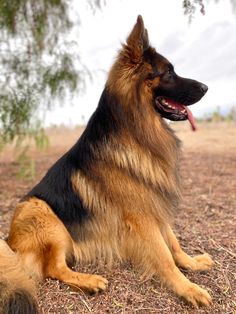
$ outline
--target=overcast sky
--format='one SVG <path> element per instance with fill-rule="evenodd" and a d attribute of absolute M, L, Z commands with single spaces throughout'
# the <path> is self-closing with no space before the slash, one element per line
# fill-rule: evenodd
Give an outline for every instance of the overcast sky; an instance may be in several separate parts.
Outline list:
<path fill-rule="evenodd" d="M 73 125 L 80 124 L 83 115 L 86 122 L 95 109 L 104 86 L 109 69 L 113 62 L 121 43 L 125 41 L 136 20 L 138 14 L 142 15 L 149 34 L 150 41 L 159 53 L 163 54 L 174 64 L 176 72 L 180 75 L 198 80 L 208 85 L 209 90 L 205 97 L 191 108 L 195 116 L 199 117 L 214 110 L 218 105 L 222 112 L 236 105 L 236 15 L 233 15 L 230 0 L 221 0 L 217 5 L 213 1 L 206 5 L 206 15 L 196 14 L 190 26 L 187 17 L 183 15 L 182 0 L 109 0 L 102 11 L 98 11 L 95 15 L 85 7 L 81 7 L 81 1 L 75 1 L 75 11 L 79 12 L 81 23 L 78 39 L 80 50 L 80 54 L 83 62 L 93 74 L 93 82 L 87 84 L 86 93 L 83 97 L 75 96 L 71 104 L 68 100 L 64 107 L 58 108 L 47 114 L 46 121 L 47 125 L 51 123 Z"/>

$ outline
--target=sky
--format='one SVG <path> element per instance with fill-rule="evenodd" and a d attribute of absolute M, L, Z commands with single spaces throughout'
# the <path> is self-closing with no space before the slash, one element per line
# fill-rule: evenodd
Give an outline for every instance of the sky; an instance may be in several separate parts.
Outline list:
<path fill-rule="evenodd" d="M 138 13 L 142 15 L 149 34 L 150 43 L 175 66 L 175 71 L 181 76 L 198 80 L 208 85 L 209 89 L 207 93 L 201 101 L 190 107 L 195 117 L 201 117 L 219 108 L 222 113 L 227 112 L 231 107 L 236 106 L 236 16 L 232 12 L 230 0 L 221 0 L 217 4 L 212 0 L 205 4 L 206 12 L 204 16 L 198 11 L 195 15 L 190 25 L 188 18 L 184 15 L 181 0 L 107 0 L 105 7 L 94 14 L 85 6 L 86 1 L 75 1 L 74 5 L 75 15 L 79 13 L 80 25 L 74 35 L 79 44 L 81 60 L 92 74 L 92 81 L 88 81 L 83 95 L 75 95 L 72 100 L 68 99 L 62 107 L 57 106 L 45 116 L 45 125 L 60 124 L 71 126 L 77 125 L 87 121 L 97 106 L 100 96 L 105 84 L 108 72 L 120 48 L 136 21 Z"/>

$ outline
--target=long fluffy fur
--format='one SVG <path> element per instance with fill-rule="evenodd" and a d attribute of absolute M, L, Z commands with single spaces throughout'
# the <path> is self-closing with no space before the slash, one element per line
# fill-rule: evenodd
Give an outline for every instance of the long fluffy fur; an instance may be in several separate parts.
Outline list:
<path fill-rule="evenodd" d="M 175 263 L 187 268 L 196 269 L 205 269 L 205 263 L 213 264 L 209 257 L 204 257 L 199 265 L 195 260 L 182 251 L 169 225 L 176 210 L 181 196 L 178 166 L 180 151 L 180 142 L 166 123 L 154 109 L 153 90 L 160 85 L 160 76 L 155 74 L 170 63 L 149 46 L 147 33 L 140 16 L 134 28 L 120 52 L 116 61 L 109 74 L 108 79 L 97 108 L 78 142 L 52 166 L 44 177 L 21 201 L 17 206 L 13 217 L 7 242 L 10 248 L 4 242 L 0 241 L 0 271 L 6 267 L 6 271 L 0 273 L 1 301 L 5 308 L 10 307 L 13 302 L 16 309 L 20 303 L 25 307 L 25 313 L 31 313 L 36 307 L 34 299 L 36 282 L 48 277 L 59 279 L 75 288 L 95 292 L 106 289 L 107 280 L 100 276 L 75 272 L 68 267 L 75 261 L 91 261 L 103 256 L 109 261 L 116 259 L 132 261 L 146 278 L 157 274 L 178 294 L 194 304 L 201 303 L 206 305 L 210 303 L 210 297 L 206 291 L 188 281 L 178 269 Z"/>
<path fill-rule="evenodd" d="M 133 102 L 134 112 L 128 113 L 122 111 L 129 105 L 116 103 L 116 96 L 104 90 L 94 119 L 103 106 L 109 105 L 110 114 L 108 118 L 113 125 L 118 125 L 115 134 L 109 132 L 99 144 L 92 141 L 87 144 L 91 149 L 92 162 L 88 171 L 79 170 L 74 173 L 72 180 L 74 189 L 81 197 L 86 208 L 96 217 L 78 228 L 78 233 L 82 233 L 85 227 L 84 237 L 78 236 L 78 239 L 84 239 L 84 244 L 79 241 L 78 250 L 81 256 L 91 256 L 93 260 L 99 254 L 113 251 L 119 256 L 123 256 L 121 238 L 125 242 L 127 236 L 120 227 L 125 221 L 125 217 L 133 213 L 151 217 L 157 220 L 160 224 L 170 220 L 177 207 L 180 194 L 178 179 L 178 159 L 179 155 L 178 142 L 166 124 L 155 117 L 153 113 L 137 111 L 138 103 Z M 147 125 L 140 125 L 142 118 L 134 116 L 139 114 L 146 115 Z M 88 130 L 96 132 L 97 125 L 90 124 Z M 155 124 L 155 135 L 148 129 Z M 121 111 L 113 113 L 112 110 L 117 111 L 117 107 Z M 100 123 L 106 123 L 103 118 Z M 143 134 L 136 134 L 142 130 Z M 89 235 L 88 242 L 85 235 Z M 94 245 L 90 246 L 93 240 Z M 87 228 L 92 231 L 88 232 Z"/>
<path fill-rule="evenodd" d="M 0 240 L 0 302 L 0 314 L 29 314 L 38 313 L 36 302 L 36 283 L 27 273 L 19 257 L 9 247 L 5 241 Z"/>

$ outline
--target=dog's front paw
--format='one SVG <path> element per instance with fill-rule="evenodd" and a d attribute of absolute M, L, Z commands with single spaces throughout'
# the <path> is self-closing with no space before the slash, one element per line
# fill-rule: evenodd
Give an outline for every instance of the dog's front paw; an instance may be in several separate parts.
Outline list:
<path fill-rule="evenodd" d="M 209 254 L 205 253 L 205 254 L 195 256 L 194 258 L 193 256 L 194 263 L 195 261 L 193 270 L 198 271 L 205 271 L 211 269 L 213 267 L 214 263 Z"/>
<path fill-rule="evenodd" d="M 204 289 L 195 284 L 191 283 L 191 285 L 186 289 L 182 295 L 183 298 L 190 303 L 195 307 L 198 307 L 199 305 L 208 306 L 211 304 L 212 304 L 212 299 L 208 292 Z"/>

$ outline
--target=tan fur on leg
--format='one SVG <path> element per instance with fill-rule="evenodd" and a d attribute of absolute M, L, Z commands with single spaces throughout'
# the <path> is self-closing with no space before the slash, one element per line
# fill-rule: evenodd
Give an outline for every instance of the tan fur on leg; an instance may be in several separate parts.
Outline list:
<path fill-rule="evenodd" d="M 162 233 L 165 240 L 170 250 L 177 265 L 185 269 L 189 269 L 193 271 L 203 271 L 211 269 L 214 264 L 214 263 L 211 258 L 207 253 L 193 257 L 190 256 L 185 253 L 180 246 L 180 245 L 174 233 L 169 225 L 166 226 L 162 228 Z"/>
<path fill-rule="evenodd" d="M 74 255 L 73 241 L 64 225 L 56 216 L 45 202 L 36 198 L 32 198 L 27 201 L 20 203 L 17 208 L 12 223 L 8 241 L 10 245 L 14 250 L 19 252 L 24 263 L 31 270 L 32 274 L 36 274 L 42 279 L 49 277 L 60 280 L 74 287 L 94 292 L 105 289 L 107 285 L 107 280 L 102 277 L 97 275 L 83 274 L 77 273 L 71 270 L 66 264 L 66 260 Z"/>
<path fill-rule="evenodd" d="M 64 252 L 60 248 L 55 245 L 53 249 L 50 253 L 50 258 L 48 258 L 48 262 L 46 270 L 46 276 L 55 279 L 57 279 L 69 285 L 76 290 L 85 290 L 91 293 L 95 293 L 106 289 L 108 282 L 106 279 L 101 276 L 97 275 L 88 274 L 84 274 L 73 271 L 66 265 Z"/>
<path fill-rule="evenodd" d="M 184 298 L 195 306 L 202 305 L 210 305 L 211 301 L 211 298 L 207 291 L 195 284 L 189 281 L 180 271 L 176 266 L 171 253 L 159 229 L 158 224 L 151 219 L 141 217 L 137 215 L 131 215 L 125 219 L 129 230 L 127 239 L 127 249 L 126 253 L 138 264 L 146 267 L 146 270 L 150 275 L 157 274 L 163 282 L 180 296 Z M 130 251 L 131 247 L 134 250 Z"/>

